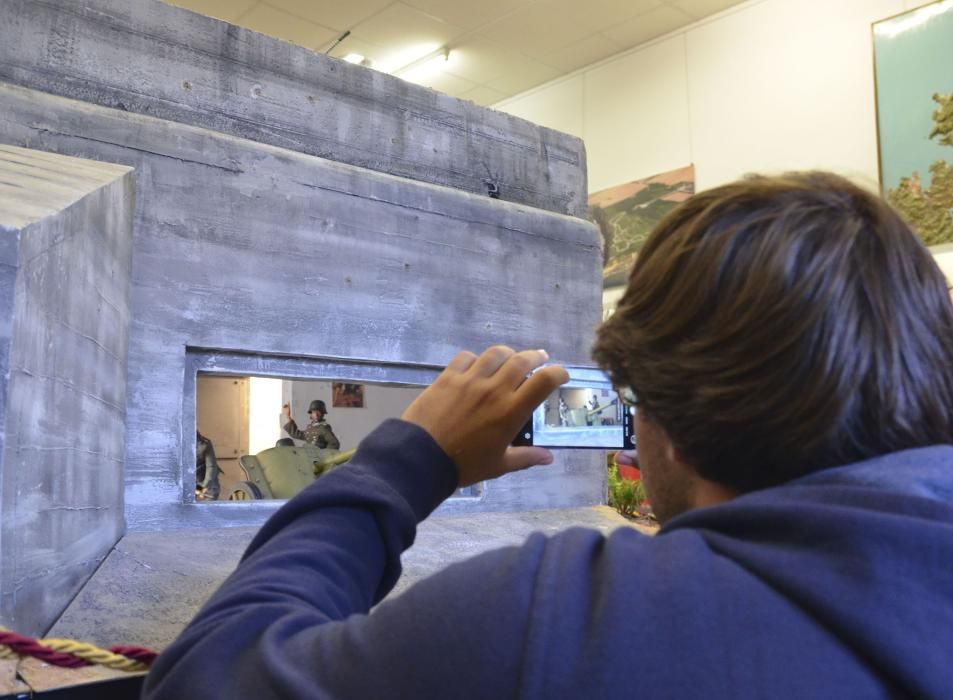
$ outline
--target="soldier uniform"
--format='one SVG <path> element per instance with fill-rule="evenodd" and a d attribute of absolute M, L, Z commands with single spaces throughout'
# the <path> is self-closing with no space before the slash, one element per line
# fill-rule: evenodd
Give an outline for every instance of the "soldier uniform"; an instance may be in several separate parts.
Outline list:
<path fill-rule="evenodd" d="M 309 407 L 309 414 L 316 410 L 322 412 L 321 420 L 317 421 L 312 420 L 303 431 L 298 428 L 294 420 L 289 418 L 288 422 L 282 428 L 293 438 L 307 442 L 321 448 L 340 449 L 340 443 L 329 424 L 323 419 L 326 413 L 324 401 L 314 400 Z"/>
<path fill-rule="evenodd" d="M 202 490 L 202 495 L 207 500 L 217 500 L 220 491 L 219 480 L 220 467 L 219 467 L 212 443 L 209 439 L 197 432 L 196 439 L 196 486 Z"/>

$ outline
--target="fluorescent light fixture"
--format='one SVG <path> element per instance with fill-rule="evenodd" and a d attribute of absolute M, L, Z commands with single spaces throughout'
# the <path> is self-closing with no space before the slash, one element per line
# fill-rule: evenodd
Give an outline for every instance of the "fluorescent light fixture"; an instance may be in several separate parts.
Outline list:
<path fill-rule="evenodd" d="M 440 47 L 393 71 L 394 75 L 402 76 L 425 66 L 431 66 L 442 67 L 450 60 L 450 50 L 446 47 Z"/>
<path fill-rule="evenodd" d="M 343 57 L 344 61 L 354 64 L 361 64 L 365 59 L 364 55 L 357 53 L 350 53 Z"/>
<path fill-rule="evenodd" d="M 395 71 L 394 75 L 409 82 L 426 85 L 438 74 L 446 70 L 450 64 L 452 54 L 446 47 L 442 47 L 422 57 L 416 61 Z"/>
<path fill-rule="evenodd" d="M 388 56 L 382 60 L 376 62 L 375 67 L 379 71 L 396 75 L 432 58 L 442 52 L 444 48 L 438 43 L 423 43 L 410 46 Z"/>

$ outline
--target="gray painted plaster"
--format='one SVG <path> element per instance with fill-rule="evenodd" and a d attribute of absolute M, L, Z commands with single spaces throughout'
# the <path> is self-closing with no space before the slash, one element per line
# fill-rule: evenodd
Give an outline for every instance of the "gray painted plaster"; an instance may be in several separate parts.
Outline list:
<path fill-rule="evenodd" d="M 109 107 L 203 127 L 268 144 L 384 172 L 482 194 L 488 177 L 500 184 L 503 199 L 576 216 L 587 217 L 585 151 L 580 139 L 357 66 L 239 27 L 150 0 L 3 0 L 0 4 L 0 80 Z"/>
<path fill-rule="evenodd" d="M 126 511 L 130 529 L 164 528 L 176 523 L 251 524 L 265 516 L 236 504 L 188 504 L 183 476 L 192 426 L 186 422 L 186 348 L 194 347 L 314 360 L 341 358 L 369 363 L 431 367 L 443 365 L 461 348 L 479 349 L 499 341 L 518 347 L 546 347 L 556 361 L 584 365 L 600 311 L 601 254 L 598 230 L 590 222 L 437 186 L 378 173 L 197 128 L 0 84 L 0 139 L 46 150 L 135 166 L 137 190 L 126 456 Z M 554 466 L 513 475 L 489 485 L 478 508 L 535 508 L 596 503 L 604 500 L 604 469 L 600 453 L 564 453 Z"/>
<path fill-rule="evenodd" d="M 53 622 L 123 533 L 123 462 L 132 242 L 133 182 L 129 168 L 0 146 L 0 335 L 8 353 L 2 368 L 5 381 L 0 399 L 3 432 L 0 478 L 0 555 L 0 620 L 24 634 L 41 634 Z"/>

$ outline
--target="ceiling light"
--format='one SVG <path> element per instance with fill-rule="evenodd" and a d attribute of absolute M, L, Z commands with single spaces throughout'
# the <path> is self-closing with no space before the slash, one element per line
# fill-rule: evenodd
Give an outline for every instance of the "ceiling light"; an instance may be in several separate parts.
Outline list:
<path fill-rule="evenodd" d="M 357 53 L 350 53 L 343 57 L 344 61 L 354 64 L 361 64 L 365 59 L 364 55 Z"/>
<path fill-rule="evenodd" d="M 424 56 L 410 64 L 405 66 L 394 72 L 396 76 L 406 81 L 421 84 L 427 84 L 438 74 L 447 69 L 451 59 L 451 53 L 448 48 L 443 47 Z"/>
<path fill-rule="evenodd" d="M 420 57 L 413 61 L 394 70 L 392 74 L 400 76 L 425 66 L 441 66 L 449 61 L 450 57 L 450 52 L 448 48 L 444 46 L 436 49 Z"/>
<path fill-rule="evenodd" d="M 409 46 L 387 56 L 376 63 L 375 68 L 382 72 L 394 74 L 407 70 L 421 62 L 428 60 L 441 51 L 442 47 L 436 43 L 425 43 Z"/>

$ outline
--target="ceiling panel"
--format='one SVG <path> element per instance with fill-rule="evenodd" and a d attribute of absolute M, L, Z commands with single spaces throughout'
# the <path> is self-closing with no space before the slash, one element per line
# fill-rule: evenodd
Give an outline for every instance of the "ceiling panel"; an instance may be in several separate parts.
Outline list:
<path fill-rule="evenodd" d="M 341 33 L 382 10 L 391 4 L 394 0 L 349 0 L 345 2 L 334 2 L 310 0 L 266 0 L 266 4 L 303 18 L 320 25 L 334 29 Z"/>
<path fill-rule="evenodd" d="M 234 23 L 240 16 L 249 10 L 256 4 L 257 0 L 169 0 L 170 4 L 180 6 L 208 16 Z"/>
<path fill-rule="evenodd" d="M 488 81 L 487 86 L 493 89 L 512 94 L 516 94 L 559 77 L 563 73 L 558 69 L 538 62 L 531 59 L 525 58 L 509 72 L 498 78 Z"/>
<path fill-rule="evenodd" d="M 330 44 L 338 36 L 336 31 L 307 21 L 260 2 L 241 17 L 236 23 L 247 28 L 311 48 L 321 48 Z"/>
<path fill-rule="evenodd" d="M 512 95 L 497 91 L 485 86 L 478 86 L 477 88 L 461 94 L 457 96 L 483 106 L 491 105 L 501 101 Z"/>
<path fill-rule="evenodd" d="M 559 50 L 544 57 L 544 62 L 557 68 L 563 72 L 569 73 L 582 66 L 586 66 L 619 53 L 624 48 L 602 34 L 595 34 L 581 41 Z"/>
<path fill-rule="evenodd" d="M 703 18 L 717 13 L 728 8 L 740 4 L 745 0 L 670 0 L 670 4 L 696 18 Z"/>
<path fill-rule="evenodd" d="M 552 11 L 559 13 L 576 26 L 578 38 L 618 25 L 634 17 L 661 6 L 663 0 L 551 0 Z"/>
<path fill-rule="evenodd" d="M 602 32 L 620 45 L 634 47 L 690 23 L 694 19 L 683 11 L 670 6 L 662 6 L 632 19 L 614 28 L 608 29 Z"/>
<path fill-rule="evenodd" d="M 539 58 L 553 52 L 554 48 L 574 43 L 585 36 L 576 22 L 559 9 L 563 0 L 540 0 L 533 4 L 517 11 L 480 29 L 477 33 L 484 38 L 488 38 L 512 48 L 530 57 Z"/>
<path fill-rule="evenodd" d="M 404 3 L 456 27 L 461 31 L 468 32 L 484 24 L 502 17 L 516 10 L 529 6 L 533 0 L 484 0 L 464 2 L 460 1 L 454 2 L 446 0 L 404 0 Z"/>

